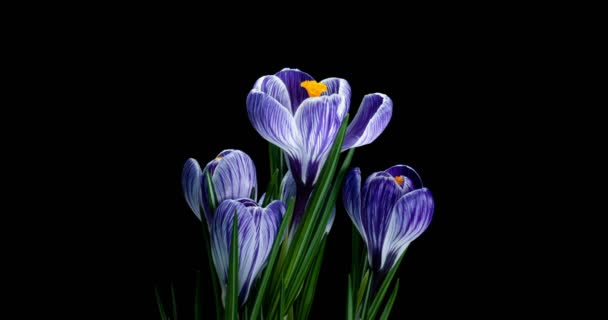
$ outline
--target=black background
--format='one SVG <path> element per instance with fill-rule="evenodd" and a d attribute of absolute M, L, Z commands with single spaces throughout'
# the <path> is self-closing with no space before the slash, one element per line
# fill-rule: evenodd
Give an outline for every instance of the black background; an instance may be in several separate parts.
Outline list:
<path fill-rule="evenodd" d="M 188 157 L 196 158 L 203 165 L 226 148 L 245 150 L 256 163 L 259 187 L 264 188 L 268 180 L 267 142 L 250 126 L 244 101 L 256 78 L 288 67 L 301 69 L 319 80 L 329 77 L 340 77 L 349 81 L 352 89 L 351 114 L 355 113 L 364 94 L 380 92 L 390 95 L 394 104 L 392 119 L 384 133 L 373 144 L 357 149 L 352 165 L 360 167 L 364 176 L 397 164 L 407 164 L 415 168 L 434 195 L 436 212 L 429 229 L 410 246 L 398 274 L 402 284 L 392 317 L 396 319 L 421 316 L 484 316 L 509 313 L 524 297 L 501 298 L 505 288 L 515 285 L 511 276 L 519 266 L 508 258 L 511 239 L 505 234 L 510 203 L 500 200 L 507 186 L 501 182 L 516 178 L 511 167 L 502 164 L 522 161 L 507 150 L 509 136 L 505 130 L 512 117 L 519 84 L 513 78 L 518 72 L 517 52 L 491 39 L 490 34 L 450 28 L 426 29 L 416 25 L 388 38 L 382 34 L 362 35 L 358 42 L 345 40 L 314 45 L 305 37 L 298 37 L 298 42 L 275 43 L 272 38 L 253 35 L 238 38 L 207 33 L 203 36 L 181 27 L 167 25 L 157 29 L 132 29 L 114 46 L 103 49 L 100 68 L 116 74 L 103 85 L 100 101 L 116 111 L 103 129 L 112 139 L 101 139 L 103 147 L 93 155 L 105 161 L 101 173 L 112 171 L 111 181 L 103 194 L 117 200 L 103 219 L 113 230 L 102 235 L 98 247 L 113 258 L 106 273 L 122 275 L 114 284 L 116 309 L 125 302 L 137 315 L 148 314 L 151 320 L 158 316 L 152 288 L 159 286 L 167 303 L 169 281 L 175 282 L 180 314 L 187 319 L 191 314 L 195 270 L 202 270 L 205 280 L 207 264 L 198 221 L 185 203 L 180 184 L 182 165 Z M 349 271 L 351 224 L 339 200 L 336 222 L 330 235 L 311 319 L 344 317 L 347 275 Z M 91 286 L 105 286 L 107 277 L 101 277 Z M 209 313 L 212 303 L 210 298 L 205 309 Z"/>
<path fill-rule="evenodd" d="M 19 41 L 6 47 L 18 58 L 5 60 L 18 74 L 10 75 L 6 92 L 16 94 L 18 103 L 6 110 L 24 115 L 25 125 L 9 126 L 19 119 L 7 112 L 7 146 L 18 145 L 16 152 L 4 152 L 27 167 L 4 166 L 24 184 L 11 187 L 27 197 L 3 216 L 24 218 L 26 231 L 7 235 L 7 247 L 19 254 L 5 261 L 6 266 L 15 263 L 24 276 L 6 272 L 6 278 L 18 284 L 6 296 L 26 296 L 24 308 L 9 305 L 8 311 L 39 311 L 48 316 L 114 319 L 159 319 L 152 290 L 156 284 L 167 301 L 169 281 L 175 281 L 182 320 L 191 314 L 195 269 L 207 274 L 199 224 L 183 199 L 180 183 L 181 167 L 189 156 L 204 164 L 225 148 L 238 148 L 248 153 L 257 164 L 259 186 L 265 186 L 268 177 L 266 143 L 249 125 L 244 98 L 257 78 L 286 67 L 299 68 L 319 79 L 333 76 L 348 79 L 353 91 L 351 111 L 354 115 L 364 93 L 385 92 L 394 102 L 393 118 L 387 129 L 373 144 L 357 149 L 353 163 L 366 175 L 401 162 L 415 167 L 436 199 L 435 216 L 428 230 L 412 244 L 399 271 L 402 285 L 392 318 L 487 318 L 573 312 L 578 316 L 589 308 L 578 307 L 576 299 L 602 307 L 601 296 L 583 286 L 598 286 L 600 277 L 591 272 L 602 264 L 586 262 L 588 256 L 601 260 L 602 224 L 592 222 L 601 210 L 583 208 L 601 197 L 593 181 L 604 182 L 594 165 L 604 144 L 599 140 L 603 117 L 594 116 L 597 65 L 593 18 L 579 23 L 574 7 L 503 4 L 428 4 L 426 9 L 410 4 L 397 8 L 366 2 L 333 9 L 328 3 L 294 3 L 294 8 L 229 3 L 222 9 L 219 2 L 196 9 L 158 4 L 58 8 L 64 15 L 41 12 L 45 19 L 12 24 L 10 34 Z M 343 318 L 349 256 L 350 223 L 339 203 L 337 217 L 329 242 L 311 318 Z"/>

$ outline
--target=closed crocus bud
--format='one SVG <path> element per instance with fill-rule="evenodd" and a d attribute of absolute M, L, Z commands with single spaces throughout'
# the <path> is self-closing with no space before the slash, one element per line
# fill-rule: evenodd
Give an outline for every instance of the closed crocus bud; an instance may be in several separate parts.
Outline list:
<path fill-rule="evenodd" d="M 345 209 L 367 245 L 368 255 L 368 261 L 372 270 L 383 273 L 389 271 L 395 264 L 412 241 L 419 237 L 427 228 L 432 218 L 434 207 L 434 202 L 430 191 L 423 187 L 421 179 L 414 169 L 404 165 L 396 165 L 384 171 L 374 173 L 367 178 L 361 189 L 361 174 L 359 168 L 352 169 L 347 175 L 342 192 Z"/>
<path fill-rule="evenodd" d="M 216 194 L 216 203 L 220 203 L 224 200 L 228 199 L 251 198 L 255 200 L 257 197 L 257 182 L 255 165 L 250 157 L 245 153 L 239 150 L 228 149 L 223 151 L 215 158 L 208 163 L 203 170 L 195 159 L 191 158 L 187 160 L 182 173 L 182 185 L 186 200 L 188 204 L 197 217 L 201 219 L 201 210 L 209 224 L 213 215 L 210 204 L 210 199 L 211 195 L 206 182 L 206 176 L 208 172 Z"/>
<path fill-rule="evenodd" d="M 228 277 L 233 219 L 236 212 L 238 223 L 238 287 L 240 306 L 245 303 L 252 285 L 259 273 L 265 265 L 274 242 L 285 211 L 283 203 L 279 201 L 273 201 L 265 208 L 260 207 L 256 202 L 250 199 L 239 199 L 237 200 L 224 200 L 217 208 L 211 227 L 211 244 L 212 256 L 216 270 L 222 289 L 222 301 L 225 299 Z"/>

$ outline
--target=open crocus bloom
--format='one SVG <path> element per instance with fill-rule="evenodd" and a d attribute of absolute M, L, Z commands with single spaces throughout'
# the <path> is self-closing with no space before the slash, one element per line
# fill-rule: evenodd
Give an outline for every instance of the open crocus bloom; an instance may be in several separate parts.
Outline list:
<path fill-rule="evenodd" d="M 267 140 L 283 149 L 288 159 L 289 168 L 293 175 L 297 185 L 309 189 L 313 186 L 333 144 L 342 122 L 350 107 L 351 88 L 346 80 L 337 78 L 330 78 L 317 82 L 307 73 L 294 69 L 284 69 L 274 75 L 263 76 L 257 81 L 247 97 L 247 108 L 250 121 L 259 134 Z M 365 95 L 357 113 L 347 129 L 342 151 L 371 143 L 379 136 L 386 127 L 392 115 L 392 101 L 388 96 L 379 93 Z"/>
<path fill-rule="evenodd" d="M 265 208 L 260 207 L 252 199 L 239 199 L 237 200 L 224 200 L 217 208 L 211 227 L 211 247 L 213 260 L 222 288 L 222 301 L 225 298 L 230 258 L 231 239 L 234 213 L 237 213 L 238 227 L 238 278 L 239 302 L 242 306 L 246 301 L 251 287 L 258 274 L 264 266 L 274 242 L 285 211 L 283 203 L 279 201 L 273 201 Z"/>
<path fill-rule="evenodd" d="M 208 223 L 211 223 L 212 214 L 209 202 L 210 196 L 206 181 L 206 173 L 208 172 L 211 178 L 216 194 L 218 204 L 227 199 L 251 198 L 255 200 L 257 197 L 257 182 L 255 165 L 250 157 L 245 153 L 239 150 L 227 149 L 218 154 L 218 156 L 208 163 L 202 171 L 196 159 L 189 158 L 185 163 L 182 175 L 182 186 L 187 203 L 198 218 L 201 219 L 201 208 Z"/>
<path fill-rule="evenodd" d="M 429 225 L 432 218 L 434 207 L 434 202 L 430 191 L 423 187 L 421 179 L 414 169 L 404 165 L 396 165 L 384 171 L 374 173 L 368 177 L 361 191 L 361 174 L 359 168 L 352 169 L 347 175 L 342 192 L 345 209 L 367 245 L 369 264 L 373 271 L 386 272 L 391 269 L 410 243 L 423 233 Z"/>

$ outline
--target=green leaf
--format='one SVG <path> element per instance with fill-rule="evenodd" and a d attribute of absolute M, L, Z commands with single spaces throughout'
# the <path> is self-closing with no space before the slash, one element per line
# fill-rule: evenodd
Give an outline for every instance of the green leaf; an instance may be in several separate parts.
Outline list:
<path fill-rule="evenodd" d="M 295 235 L 292 244 L 293 250 L 291 250 L 287 260 L 289 263 L 287 270 L 287 277 L 290 278 L 294 273 L 296 267 L 303 264 L 302 260 L 307 249 L 311 248 L 310 243 L 316 227 L 317 230 L 322 228 L 324 230 L 326 226 L 320 226 L 318 222 L 323 207 L 326 203 L 324 200 L 331 185 L 338 163 L 341 148 L 344 138 L 346 130 L 346 125 L 348 121 L 348 114 L 344 120 L 321 172 L 314 190 L 311 195 L 301 222 Z"/>
<path fill-rule="evenodd" d="M 348 278 L 348 283 L 347 302 L 347 320 L 354 320 L 353 305 L 353 292 L 351 279 L 351 275 L 349 273 Z"/>
<path fill-rule="evenodd" d="M 229 266 L 228 280 L 226 300 L 226 320 L 238 320 L 238 217 L 236 209 L 235 211 L 233 221 L 233 225 L 231 243 Z"/>
<path fill-rule="evenodd" d="M 277 319 L 284 319 L 284 316 L 285 312 L 284 307 L 285 303 L 284 302 L 285 292 L 284 281 L 282 280 L 280 280 L 280 290 L 279 309 L 279 318 Z"/>
<path fill-rule="evenodd" d="M 262 278 L 251 314 L 251 319 L 257 319 L 259 317 L 266 292 L 270 279 L 273 277 L 275 269 L 275 263 L 285 235 L 290 225 L 293 212 L 294 200 L 292 197 L 288 204 L 286 212 L 276 237 L 264 272 Z"/>
<path fill-rule="evenodd" d="M 171 320 L 177 320 L 177 307 L 175 294 L 174 285 L 172 281 L 170 284 L 171 289 L 172 303 L 172 311 L 173 319 Z"/>
<path fill-rule="evenodd" d="M 217 202 L 217 198 L 213 182 L 211 177 L 209 173 L 209 171 L 207 171 L 205 175 L 206 177 L 206 181 L 209 192 L 209 203 L 211 207 L 211 211 L 214 212 L 217 207 L 218 203 Z"/>
<path fill-rule="evenodd" d="M 324 200 L 330 187 L 339 161 L 340 151 L 345 135 L 349 115 L 347 114 L 340 128 L 333 145 L 329 153 L 325 163 L 319 175 L 319 179 L 316 183 L 315 187 L 309 199 L 306 209 L 299 227 L 294 237 L 294 242 L 300 246 L 293 252 L 296 256 L 289 260 L 294 262 L 290 265 L 297 265 L 305 247 L 307 247 L 310 240 L 312 229 L 315 226 L 314 221 L 317 220 L 323 206 L 326 202 Z"/>
<path fill-rule="evenodd" d="M 361 304 L 365 291 L 366 293 L 367 286 L 369 282 L 369 277 L 370 273 L 368 269 L 365 274 L 362 281 L 358 291 L 356 302 L 357 310 Z"/>
<path fill-rule="evenodd" d="M 348 153 L 345 159 L 334 183 L 333 188 L 326 202 L 325 201 L 324 211 L 321 217 L 320 221 L 315 221 L 317 227 L 313 235 L 312 239 L 308 240 L 309 245 L 305 249 L 305 255 L 302 262 L 297 267 L 294 273 L 293 281 L 289 283 L 288 289 L 289 288 L 287 300 L 289 304 L 297 297 L 304 283 L 304 277 L 309 269 L 312 262 L 319 251 L 320 242 L 324 237 L 325 230 L 331 214 L 332 209 L 339 194 L 342 186 L 342 182 L 351 160 L 354 153 L 354 149 L 351 149 Z"/>
<path fill-rule="evenodd" d="M 301 222 L 292 239 L 285 261 L 282 274 L 284 283 L 280 282 L 277 286 L 284 286 L 285 297 L 281 296 L 281 309 L 285 310 L 293 305 L 298 296 L 303 291 L 304 281 L 309 271 L 319 250 L 327 222 L 341 186 L 344 173 L 334 180 L 340 154 L 340 150 L 344 139 L 348 118 L 346 118 L 341 127 L 323 168 L 316 185 L 309 200 Z M 343 172 L 347 169 L 353 154 L 351 149 L 343 163 Z M 271 315 L 274 315 L 278 307 L 276 302 L 271 308 Z M 328 199 L 328 192 L 333 185 L 334 189 Z"/>
<path fill-rule="evenodd" d="M 356 227 L 352 223 L 351 225 L 351 265 L 353 282 L 353 288 L 357 288 L 359 285 L 358 281 L 359 281 L 362 270 L 359 268 L 361 267 L 359 263 L 361 254 L 361 238 Z"/>
<path fill-rule="evenodd" d="M 202 320 L 201 305 L 201 286 L 202 284 L 200 272 L 201 271 L 197 270 L 195 276 L 195 287 L 194 308 L 194 319 L 197 320 Z M 212 293 L 215 294 L 215 292 Z"/>
<path fill-rule="evenodd" d="M 209 231 L 205 222 L 202 222 L 202 228 L 203 238 L 205 249 L 207 257 L 210 279 L 212 286 L 212 292 L 214 303 L 215 308 L 216 320 L 222 319 L 222 315 L 223 307 L 220 298 L 221 292 L 219 288 L 219 282 L 213 262 L 211 251 L 209 237 L 210 239 Z M 200 304 L 202 303 L 199 299 L 196 304 Z"/>
<path fill-rule="evenodd" d="M 280 178 L 284 175 L 284 164 L 283 151 L 277 146 L 271 143 L 269 143 L 269 148 L 270 172 L 271 174 L 276 170 L 278 169 Z"/>
<path fill-rule="evenodd" d="M 280 192 L 279 187 L 280 187 L 279 178 L 279 169 L 275 169 L 273 174 L 271 175 L 271 179 L 269 182 L 264 200 L 262 206 L 265 207 L 273 200 L 279 198 L 278 193 Z"/>
<path fill-rule="evenodd" d="M 380 320 L 387 320 L 397 296 L 398 291 L 399 287 L 400 279 L 397 279 L 397 281 L 392 293 L 388 300 L 388 301 L 380 318 Z"/>
<path fill-rule="evenodd" d="M 381 285 L 371 305 L 369 314 L 372 319 L 378 311 L 385 295 L 397 270 L 399 267 L 405 255 L 405 251 L 397 261 L 394 267 L 388 272 Z"/>
<path fill-rule="evenodd" d="M 307 286 L 304 289 L 298 308 L 297 319 L 307 319 L 312 305 L 314 300 L 314 296 L 319 274 L 321 267 L 324 255 L 324 251 L 326 242 L 326 237 L 322 242 L 321 247 L 306 281 Z"/>
<path fill-rule="evenodd" d="M 158 287 L 155 287 L 155 292 L 156 300 L 159 310 L 160 315 L 162 320 L 167 320 L 166 312 L 162 303 L 158 289 Z"/>
<path fill-rule="evenodd" d="M 373 319 L 373 317 L 368 317 L 367 314 L 368 307 L 371 291 L 373 284 L 374 275 L 372 272 L 369 278 L 369 280 L 366 285 L 366 292 L 365 297 L 362 303 L 362 306 L 360 316 L 361 319 Z"/>
<path fill-rule="evenodd" d="M 302 238 L 306 239 L 306 236 L 309 236 L 313 226 L 314 226 L 313 221 L 319 213 L 325 196 L 331 184 L 340 153 L 340 149 L 346 132 L 346 125 L 348 118 L 348 114 L 347 114 L 342 124 L 324 165 L 319 175 L 319 179 L 316 184 L 314 189 L 309 199 L 306 209 L 299 226 L 293 238 L 293 242 L 304 247 L 308 245 L 308 241 L 303 240 Z M 289 261 L 299 260 L 299 254 L 303 253 L 299 250 L 291 251 L 296 255 L 295 259 L 290 257 Z M 297 263 L 292 263 L 293 265 Z"/>
<path fill-rule="evenodd" d="M 341 189 L 343 179 L 352 159 L 354 153 L 354 149 L 351 149 L 348 153 L 337 176 L 330 194 L 326 201 L 323 213 L 320 220 L 314 223 L 318 225 L 314 233 L 311 242 L 307 248 L 305 256 L 302 262 L 295 271 L 296 277 L 291 288 L 298 288 L 299 284 L 298 280 L 304 280 L 301 275 L 305 273 L 314 258 L 318 253 L 319 242 L 324 238 L 325 230 L 331 214 L 331 212 Z M 293 293 L 298 291 L 292 290 Z"/>

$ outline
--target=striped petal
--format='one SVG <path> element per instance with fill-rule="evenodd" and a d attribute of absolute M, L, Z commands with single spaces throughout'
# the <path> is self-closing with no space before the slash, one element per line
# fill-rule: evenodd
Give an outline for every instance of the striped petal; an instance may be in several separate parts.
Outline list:
<path fill-rule="evenodd" d="M 202 192 L 201 188 L 202 178 L 202 172 L 199 164 L 195 159 L 190 158 L 186 162 L 183 169 L 182 176 L 182 187 L 185 197 L 187 203 L 198 219 L 202 220 L 201 214 L 202 200 Z"/>
<path fill-rule="evenodd" d="M 296 124 L 302 138 L 301 152 L 299 158 L 301 162 L 301 176 L 293 178 L 302 180 L 304 185 L 312 186 L 316 181 L 319 172 L 337 135 L 341 122 L 338 112 L 340 105 L 344 103 L 344 98 L 339 95 L 332 95 L 306 99 L 298 109 L 295 115 Z"/>
<path fill-rule="evenodd" d="M 296 198 L 296 183 L 290 170 L 285 175 L 282 181 L 281 186 L 281 199 L 285 204 L 289 203 L 289 202 L 292 197 Z"/>
<path fill-rule="evenodd" d="M 299 134 L 292 114 L 275 99 L 267 94 L 254 88 L 248 95 L 246 104 L 249 118 L 252 125 L 260 135 L 268 141 L 278 146 L 290 155 L 294 156 L 298 154 L 301 139 Z"/>
<path fill-rule="evenodd" d="M 411 191 L 419 189 L 423 187 L 422 181 L 420 177 L 416 171 L 412 168 L 406 165 L 396 165 L 384 171 L 395 177 L 401 177 L 403 181 L 400 185 L 402 189 L 403 195 Z"/>
<path fill-rule="evenodd" d="M 386 271 L 390 270 L 411 242 L 420 236 L 428 227 L 432 219 L 434 208 L 434 202 L 430 190 L 423 188 L 409 193 L 400 198 L 395 205 L 392 210 L 386 234 L 382 248 L 382 257 L 381 270 Z"/>
<path fill-rule="evenodd" d="M 252 213 L 258 229 L 256 236 L 258 244 L 257 257 L 253 269 L 253 278 L 250 280 L 253 281 L 257 275 L 265 265 L 268 256 L 270 252 L 283 217 L 285 213 L 285 207 L 281 201 L 276 200 L 268 204 L 266 208 L 257 207 Z"/>
<path fill-rule="evenodd" d="M 265 208 L 260 207 L 251 199 L 239 199 L 237 200 L 228 200 L 221 202 L 216 211 L 211 230 L 212 242 L 212 254 L 217 273 L 221 284 L 224 298 L 227 282 L 231 236 L 233 216 L 236 211 L 238 222 L 239 256 L 239 304 L 244 304 L 248 297 L 251 286 L 266 262 L 284 213 L 285 208 L 280 201 L 274 201 Z"/>
<path fill-rule="evenodd" d="M 353 120 L 348 126 L 342 151 L 352 148 L 362 146 L 373 142 L 384 130 L 388 124 L 391 118 L 393 104 L 391 99 L 386 95 L 378 93 L 374 93 L 365 96 Z"/>
<path fill-rule="evenodd" d="M 269 76 L 264 76 L 257 80 L 254 85 L 254 89 L 256 89 L 267 94 L 273 98 L 277 101 L 291 113 L 292 111 L 290 98 L 289 93 L 285 84 L 279 77 L 272 75 L 267 75 Z"/>
<path fill-rule="evenodd" d="M 211 177 L 216 194 L 216 199 L 218 204 L 227 199 L 252 198 L 257 198 L 257 185 L 256 168 L 251 158 L 245 153 L 239 150 L 232 149 L 228 149 L 221 152 L 205 166 L 202 175 L 202 198 L 201 202 L 207 220 L 210 221 L 213 214 L 209 203 L 210 193 L 206 181 L 207 172 Z"/>
<path fill-rule="evenodd" d="M 350 170 L 345 178 L 345 181 L 342 190 L 343 203 L 346 211 L 355 226 L 366 243 L 367 241 L 361 219 L 361 173 L 359 167 Z"/>
<path fill-rule="evenodd" d="M 257 185 L 256 168 L 251 158 L 245 153 L 239 150 L 234 150 L 222 158 L 217 160 L 218 163 L 212 176 L 218 203 L 226 199 L 250 198 L 257 199 Z"/>
<path fill-rule="evenodd" d="M 303 81 L 307 81 L 314 80 L 310 75 L 297 69 L 292 69 L 286 68 L 275 74 L 276 77 L 280 78 L 285 85 L 289 94 L 292 114 L 295 114 L 300 105 L 303 101 L 309 97 L 308 92 L 301 85 Z"/>
<path fill-rule="evenodd" d="M 246 285 L 245 281 L 255 258 L 255 254 L 257 243 L 255 240 L 255 228 L 252 216 L 243 203 L 235 200 L 226 200 L 221 203 L 216 210 L 215 215 L 212 221 L 211 232 L 211 250 L 214 263 L 222 289 L 222 300 L 225 299 L 230 257 L 231 238 L 231 234 L 233 223 L 233 217 L 236 211 L 238 223 L 239 263 L 239 293 L 243 291 Z M 239 301 L 241 301 L 241 295 L 239 294 Z"/>
<path fill-rule="evenodd" d="M 351 94 L 351 88 L 349 84 L 346 80 L 339 78 L 328 78 L 320 81 L 327 86 L 327 90 L 321 95 L 326 95 L 328 96 L 334 94 L 342 95 L 344 98 L 344 102 L 338 110 L 339 118 L 343 119 L 345 115 L 348 111 L 350 106 Z"/>
<path fill-rule="evenodd" d="M 385 172 L 378 172 L 373 174 L 365 181 L 365 185 L 363 186 L 362 203 L 361 222 L 366 235 L 368 250 L 368 257 L 371 268 L 375 270 L 379 270 L 381 266 L 381 252 L 389 222 L 391 210 L 401 195 L 401 189 L 392 176 Z"/>

